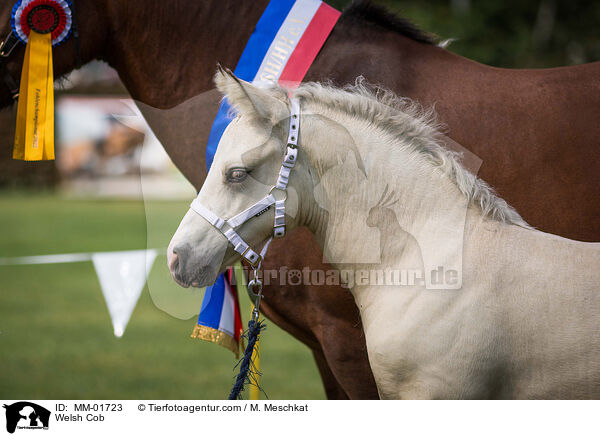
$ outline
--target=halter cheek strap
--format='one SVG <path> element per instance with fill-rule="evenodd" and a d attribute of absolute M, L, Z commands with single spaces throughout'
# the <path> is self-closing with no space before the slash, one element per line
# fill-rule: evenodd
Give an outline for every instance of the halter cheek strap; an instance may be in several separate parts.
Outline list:
<path fill-rule="evenodd" d="M 290 174 L 296 163 L 298 155 L 298 140 L 300 125 L 300 105 L 297 99 L 291 98 L 290 103 L 290 120 L 286 152 L 280 169 L 277 181 L 266 196 L 245 210 L 226 220 L 213 213 L 210 209 L 201 204 L 198 198 L 192 201 L 190 208 L 205 219 L 214 227 L 223 234 L 232 245 L 235 251 L 241 255 L 250 265 L 255 266 L 259 265 L 265 255 L 272 238 L 282 238 L 285 234 L 285 202 L 287 198 L 287 188 Z M 235 230 L 247 221 L 266 212 L 273 205 L 275 205 L 275 212 L 273 236 L 269 239 L 259 254 L 254 251 L 250 247 Z M 282 191 L 285 195 L 278 201 L 272 192 L 276 190 Z"/>

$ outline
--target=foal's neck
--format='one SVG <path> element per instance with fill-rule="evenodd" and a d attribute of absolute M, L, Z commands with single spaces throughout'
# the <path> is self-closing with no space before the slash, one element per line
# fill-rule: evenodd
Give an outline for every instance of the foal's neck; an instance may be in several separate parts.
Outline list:
<path fill-rule="evenodd" d="M 323 136 L 320 140 L 309 134 L 304 135 L 309 141 L 306 151 L 307 158 L 317 181 L 312 201 L 300 217 L 301 224 L 307 225 L 315 234 L 330 262 L 339 267 L 362 270 L 368 264 L 375 268 L 416 268 L 422 262 L 423 275 L 428 286 L 432 285 L 430 272 L 441 268 L 460 272 L 456 283 L 443 283 L 444 289 L 460 287 L 460 274 L 462 267 L 463 236 L 468 208 L 476 219 L 482 218 L 482 212 L 470 204 L 468 199 L 459 189 L 455 181 L 435 167 L 423 152 L 409 150 L 381 128 L 357 122 L 348 115 L 334 120 L 347 129 L 352 139 L 327 138 L 327 130 L 321 129 Z M 347 144 L 355 144 L 359 154 L 352 151 L 353 146 Z M 364 171 L 359 167 L 364 164 Z"/>

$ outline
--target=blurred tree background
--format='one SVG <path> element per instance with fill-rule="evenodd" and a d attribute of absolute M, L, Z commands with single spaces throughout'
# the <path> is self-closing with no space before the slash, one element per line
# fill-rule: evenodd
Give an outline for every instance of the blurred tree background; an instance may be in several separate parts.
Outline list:
<path fill-rule="evenodd" d="M 600 60 L 600 36 L 598 30 L 600 23 L 600 1 L 580 0 L 460 0 L 375 0 L 374 3 L 385 5 L 392 11 L 411 21 L 423 30 L 433 33 L 443 39 L 455 39 L 448 49 L 460 55 L 492 66 L 510 68 L 544 68 L 585 63 Z M 339 9 L 351 3 L 347 0 L 334 0 L 328 2 Z"/>

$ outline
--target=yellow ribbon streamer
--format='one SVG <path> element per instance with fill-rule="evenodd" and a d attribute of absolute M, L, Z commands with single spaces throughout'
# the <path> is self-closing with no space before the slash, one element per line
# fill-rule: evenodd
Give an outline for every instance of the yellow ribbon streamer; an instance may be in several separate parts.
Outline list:
<path fill-rule="evenodd" d="M 249 400 L 260 400 L 260 390 L 258 386 L 260 379 L 260 338 L 256 343 L 251 360 L 255 366 L 256 372 L 255 371 L 256 384 L 250 384 L 249 391 Z"/>
<path fill-rule="evenodd" d="M 17 115 L 17 123 L 13 153 L 13 158 L 27 161 L 54 160 L 54 108 L 52 51 L 51 34 L 40 34 L 31 30 L 28 43 L 26 49 L 21 78 Z"/>

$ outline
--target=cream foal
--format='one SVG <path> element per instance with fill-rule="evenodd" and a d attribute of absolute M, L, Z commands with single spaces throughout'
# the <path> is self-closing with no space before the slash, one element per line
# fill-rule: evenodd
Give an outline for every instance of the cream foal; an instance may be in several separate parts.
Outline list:
<path fill-rule="evenodd" d="M 371 366 L 382 398 L 398 399 L 469 398 L 600 398 L 600 267 L 600 244 L 580 243 L 532 229 L 484 183 L 462 168 L 457 156 L 442 148 L 431 114 L 424 113 L 412 103 L 381 91 L 376 97 L 360 83 L 348 91 L 308 83 L 293 91 L 302 108 L 298 161 L 290 178 L 286 208 L 286 227 L 307 226 L 315 234 L 328 259 L 343 272 L 361 312 Z M 198 199 L 220 217 L 232 217 L 264 196 L 276 180 L 288 133 L 289 101 L 285 89 L 259 89 L 224 73 L 217 73 L 216 84 L 239 114 L 224 134 L 209 173 Z M 183 269 L 180 279 L 199 287 L 213 283 L 219 272 L 239 258 L 223 236 L 203 218 L 190 209 L 170 243 L 169 258 L 176 252 Z M 256 252 L 273 232 L 273 208 L 236 229 Z"/>

